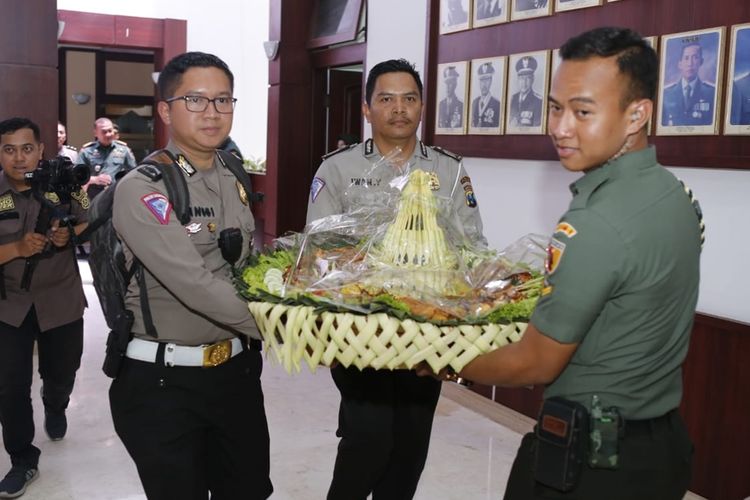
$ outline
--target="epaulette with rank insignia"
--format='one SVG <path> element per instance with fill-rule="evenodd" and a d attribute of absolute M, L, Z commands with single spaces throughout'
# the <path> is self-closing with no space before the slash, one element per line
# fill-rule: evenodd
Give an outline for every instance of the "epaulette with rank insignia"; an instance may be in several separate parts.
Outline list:
<path fill-rule="evenodd" d="M 91 141 L 82 145 L 81 149 L 89 147 L 95 144 L 97 142 L 95 141 Z"/>
<path fill-rule="evenodd" d="M 155 182 L 161 180 L 162 176 L 161 172 L 153 165 L 143 165 L 139 167 L 138 166 L 137 171 L 142 174 L 149 178 L 150 180 Z"/>
<path fill-rule="evenodd" d="M 74 151 L 77 151 L 77 148 L 73 146 L 65 144 L 64 147 L 68 149 L 70 149 Z"/>
<path fill-rule="evenodd" d="M 359 145 L 359 143 L 355 143 L 332 151 L 327 153 L 320 158 L 323 160 L 327 160 L 327 159 L 336 155 L 342 152 L 350 150 Z"/>
<path fill-rule="evenodd" d="M 112 142 L 115 142 L 117 144 L 124 146 L 127 146 L 127 142 L 117 139 Z"/>
<path fill-rule="evenodd" d="M 439 146 L 431 146 L 435 151 L 451 158 L 458 162 L 461 162 L 462 158 L 460 155 L 450 152 Z"/>

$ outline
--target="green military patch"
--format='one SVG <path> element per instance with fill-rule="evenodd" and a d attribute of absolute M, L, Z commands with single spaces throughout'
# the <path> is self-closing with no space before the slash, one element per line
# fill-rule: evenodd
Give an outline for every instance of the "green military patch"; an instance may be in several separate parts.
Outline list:
<path fill-rule="evenodd" d="M 59 204 L 60 200 L 58 196 L 55 192 L 48 192 L 44 194 L 44 197 L 53 204 Z"/>
<path fill-rule="evenodd" d="M 88 210 L 90 206 L 90 201 L 86 192 L 81 188 L 78 192 L 71 193 L 71 197 L 77 201 L 81 206 L 84 210 Z"/>
<path fill-rule="evenodd" d="M 4 211 L 11 210 L 15 209 L 15 207 L 13 199 L 12 194 L 8 193 L 0 197 L 0 211 Z"/>

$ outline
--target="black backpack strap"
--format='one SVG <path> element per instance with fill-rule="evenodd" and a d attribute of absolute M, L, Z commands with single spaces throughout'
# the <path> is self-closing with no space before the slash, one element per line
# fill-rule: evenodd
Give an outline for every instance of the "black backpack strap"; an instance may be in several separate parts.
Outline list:
<path fill-rule="evenodd" d="M 229 169 L 240 183 L 244 189 L 248 197 L 250 203 L 262 201 L 263 197 L 262 193 L 254 193 L 252 190 L 252 186 L 250 176 L 245 170 L 241 160 L 234 155 L 224 150 L 216 150 L 218 157 L 223 166 Z"/>

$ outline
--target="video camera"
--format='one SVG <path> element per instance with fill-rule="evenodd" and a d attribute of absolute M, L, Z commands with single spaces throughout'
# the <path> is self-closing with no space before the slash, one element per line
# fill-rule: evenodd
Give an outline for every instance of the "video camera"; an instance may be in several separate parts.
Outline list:
<path fill-rule="evenodd" d="M 50 160 L 41 160 L 38 166 L 35 170 L 24 175 L 26 183 L 30 185 L 34 191 L 43 193 L 48 192 L 53 192 L 59 195 L 68 195 L 77 191 L 90 180 L 90 173 L 89 168 L 85 165 L 73 165 L 69 158 L 62 156 L 58 156 Z"/>

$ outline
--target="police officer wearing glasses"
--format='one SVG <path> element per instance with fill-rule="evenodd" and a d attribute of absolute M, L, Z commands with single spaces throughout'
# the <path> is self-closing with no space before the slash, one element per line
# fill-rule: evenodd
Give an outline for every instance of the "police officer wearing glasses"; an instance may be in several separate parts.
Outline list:
<path fill-rule="evenodd" d="M 158 88 L 162 100 L 157 105 L 159 116 L 169 129 L 170 140 L 166 148 L 175 160 L 167 168 L 177 169 L 186 179 L 190 202 L 190 222 L 181 223 L 170 202 L 163 178 L 144 165 L 127 174 L 116 186 L 112 222 L 122 241 L 128 267 L 136 257 L 144 270 L 146 292 L 155 335 L 150 335 L 138 281 L 132 279 L 125 304 L 135 317 L 124 363 L 110 389 L 110 402 L 115 429 L 136 464 L 146 495 L 151 500 L 196 499 L 265 499 L 273 492 L 269 476 L 269 438 L 260 379 L 262 365 L 259 336 L 244 300 L 234 292 L 231 266 L 219 245 L 224 230 L 230 229 L 241 235 L 239 263 L 249 255 L 254 222 L 246 192 L 226 164 L 237 159 L 217 149 L 230 134 L 235 103 L 233 74 L 222 60 L 213 55 L 191 51 L 173 58 L 160 73 Z"/>

